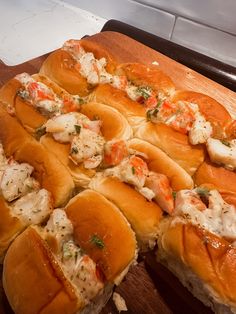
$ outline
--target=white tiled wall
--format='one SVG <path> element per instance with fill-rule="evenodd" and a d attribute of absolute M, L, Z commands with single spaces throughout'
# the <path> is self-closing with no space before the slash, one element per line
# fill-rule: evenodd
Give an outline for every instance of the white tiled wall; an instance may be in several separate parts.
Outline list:
<path fill-rule="evenodd" d="M 123 21 L 157 35 L 173 41 L 192 49 L 210 56 L 226 63 L 236 66 L 236 0 L 118 0 L 65 0 L 65 1 L 97 14 L 107 19 L 117 19 Z"/>

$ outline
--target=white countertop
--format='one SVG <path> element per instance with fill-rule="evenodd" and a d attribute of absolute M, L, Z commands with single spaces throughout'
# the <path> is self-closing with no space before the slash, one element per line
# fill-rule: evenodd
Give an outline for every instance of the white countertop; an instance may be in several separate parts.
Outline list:
<path fill-rule="evenodd" d="M 66 4 L 62 1 L 56 0 L 35 0 L 31 1 L 27 0 L 1 0 L 0 3 L 0 58 L 6 65 L 16 65 L 61 47 L 65 40 L 73 38 L 79 39 L 85 35 L 90 35 L 99 32 L 107 20 L 70 5 Z"/>

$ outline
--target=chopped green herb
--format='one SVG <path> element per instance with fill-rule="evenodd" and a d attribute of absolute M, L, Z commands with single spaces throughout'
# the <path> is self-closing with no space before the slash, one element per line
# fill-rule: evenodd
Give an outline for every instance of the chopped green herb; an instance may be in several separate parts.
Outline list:
<path fill-rule="evenodd" d="M 209 195 L 210 191 L 206 188 L 196 188 L 196 190 L 197 194 L 201 197 L 209 197 Z"/>
<path fill-rule="evenodd" d="M 137 91 L 144 99 L 148 99 L 150 96 L 152 91 L 151 88 L 147 87 L 138 87 Z"/>
<path fill-rule="evenodd" d="M 135 174 L 135 167 L 134 166 L 130 169 L 132 169 L 132 174 Z"/>
<path fill-rule="evenodd" d="M 74 125 L 76 133 L 79 134 L 80 134 L 81 128 L 81 126 L 79 125 Z"/>
<path fill-rule="evenodd" d="M 174 191 L 172 193 L 173 198 L 176 199 L 176 195 L 177 193 L 178 192 Z"/>
<path fill-rule="evenodd" d="M 221 143 L 228 147 L 231 147 L 231 145 L 228 141 L 224 140 L 221 140 Z"/>
<path fill-rule="evenodd" d="M 35 135 L 36 139 L 40 139 L 40 137 L 46 134 L 46 127 L 44 126 L 42 126 L 38 128 L 35 130 Z"/>
<path fill-rule="evenodd" d="M 103 241 L 102 242 L 102 238 L 101 240 L 97 235 L 94 235 L 92 236 L 90 241 L 100 249 L 103 249 L 105 245 Z"/>
<path fill-rule="evenodd" d="M 157 107 L 158 107 L 164 102 L 161 100 L 159 100 L 156 106 Z"/>
<path fill-rule="evenodd" d="M 77 147 L 72 147 L 71 149 L 71 153 L 77 154 L 78 152 L 78 151 Z"/>
<path fill-rule="evenodd" d="M 159 109 L 157 108 L 155 108 L 152 113 L 154 116 L 158 116 L 157 115 L 159 111 Z"/>

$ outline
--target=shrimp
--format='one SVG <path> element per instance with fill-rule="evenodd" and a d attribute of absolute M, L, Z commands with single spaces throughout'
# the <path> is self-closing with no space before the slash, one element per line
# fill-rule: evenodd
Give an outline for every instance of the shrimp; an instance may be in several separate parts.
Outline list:
<path fill-rule="evenodd" d="M 154 199 L 161 208 L 165 211 L 170 214 L 172 214 L 174 210 L 174 200 L 172 191 L 168 178 L 163 174 L 161 174 L 153 172 L 149 172 L 145 182 L 145 186 L 152 190 L 155 194 Z"/>
<path fill-rule="evenodd" d="M 107 166 L 115 166 L 119 164 L 124 158 L 128 156 L 128 150 L 126 144 L 124 140 L 115 140 L 117 139 L 106 142 L 106 143 L 104 147 L 104 164 Z"/>

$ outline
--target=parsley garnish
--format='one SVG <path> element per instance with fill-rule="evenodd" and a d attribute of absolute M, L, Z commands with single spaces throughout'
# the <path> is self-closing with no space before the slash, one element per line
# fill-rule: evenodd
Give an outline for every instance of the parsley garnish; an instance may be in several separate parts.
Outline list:
<path fill-rule="evenodd" d="M 132 169 L 132 174 L 135 174 L 135 167 L 133 165 L 131 169 Z"/>
<path fill-rule="evenodd" d="M 201 197 L 209 197 L 209 195 L 210 191 L 208 189 L 204 188 L 196 188 L 196 190 L 197 194 Z"/>
<path fill-rule="evenodd" d="M 101 239 L 96 235 L 94 235 L 92 236 L 90 241 L 100 249 L 103 249 L 105 246 L 104 241 L 103 243 L 102 239 Z"/>
<path fill-rule="evenodd" d="M 71 153 L 77 154 L 78 152 L 78 151 L 77 147 L 72 147 L 71 149 Z"/>
<path fill-rule="evenodd" d="M 228 147 L 231 147 L 231 145 L 228 141 L 224 140 L 221 140 L 221 143 Z"/>
<path fill-rule="evenodd" d="M 174 191 L 172 193 L 173 198 L 176 199 L 176 195 L 177 193 L 178 192 Z"/>
<path fill-rule="evenodd" d="M 137 91 L 144 99 L 148 99 L 150 97 L 151 89 L 148 87 L 138 87 Z"/>
<path fill-rule="evenodd" d="M 74 125 L 76 133 L 79 134 L 80 134 L 81 128 L 81 126 L 79 125 Z"/>
<path fill-rule="evenodd" d="M 35 131 L 35 135 L 36 139 L 40 139 L 40 137 L 46 134 L 46 127 L 44 126 L 40 126 L 42 127 L 38 127 Z"/>

